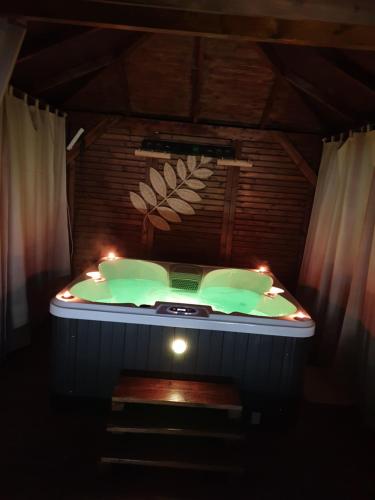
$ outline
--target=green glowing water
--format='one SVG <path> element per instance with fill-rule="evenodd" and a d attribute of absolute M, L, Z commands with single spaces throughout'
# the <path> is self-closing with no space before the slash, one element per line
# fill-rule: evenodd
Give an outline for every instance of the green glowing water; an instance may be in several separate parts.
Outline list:
<path fill-rule="evenodd" d="M 91 279 L 77 283 L 70 290 L 72 295 L 88 301 L 115 304 L 133 304 L 137 306 L 146 305 L 152 306 L 157 302 L 166 302 L 205 305 L 211 306 L 213 310 L 229 314 L 235 312 L 272 317 L 288 315 L 296 312 L 296 307 L 290 302 L 280 296 L 271 298 L 251 290 L 225 286 L 211 286 L 203 287 L 197 293 L 178 289 L 173 289 L 161 281 L 141 278 L 117 279 L 112 278 L 105 281 L 97 282 Z"/>

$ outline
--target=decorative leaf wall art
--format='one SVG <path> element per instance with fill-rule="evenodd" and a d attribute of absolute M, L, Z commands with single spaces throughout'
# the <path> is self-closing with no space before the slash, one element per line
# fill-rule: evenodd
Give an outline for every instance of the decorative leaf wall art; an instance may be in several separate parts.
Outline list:
<path fill-rule="evenodd" d="M 166 231 L 171 229 L 170 223 L 182 223 L 181 215 L 194 215 L 195 211 L 191 203 L 199 203 L 203 198 L 196 192 L 203 189 L 207 186 L 202 180 L 208 179 L 214 172 L 206 166 L 213 160 L 207 157 L 201 157 L 199 163 L 196 156 L 187 156 L 186 163 L 180 157 L 177 161 L 176 170 L 167 161 L 164 165 L 163 170 L 163 175 L 154 168 L 150 168 L 150 185 L 143 182 L 139 182 L 139 187 L 140 195 L 134 192 L 130 192 L 130 200 L 135 209 L 144 215 L 144 224 L 148 221 L 158 229 Z"/>

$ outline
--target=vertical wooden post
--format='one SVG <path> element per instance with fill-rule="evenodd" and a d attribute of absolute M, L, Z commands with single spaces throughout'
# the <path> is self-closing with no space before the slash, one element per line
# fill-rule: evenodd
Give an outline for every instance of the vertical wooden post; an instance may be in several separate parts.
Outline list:
<path fill-rule="evenodd" d="M 66 167 L 67 185 L 67 193 L 68 215 L 69 218 L 68 223 L 70 226 L 71 235 L 73 240 L 74 230 L 75 212 L 74 208 L 75 194 L 75 184 L 76 164 L 76 160 L 73 160 L 69 165 L 68 163 Z M 70 248 L 71 257 L 73 252 L 73 248 Z M 70 246 L 73 246 L 73 241 L 70 241 Z M 71 266 L 73 266 L 72 257 L 71 258 Z"/>
<path fill-rule="evenodd" d="M 75 183 L 76 163 L 76 159 L 67 166 L 67 200 L 69 209 L 70 219 L 71 224 L 73 227 L 74 215 L 74 209 L 75 187 Z"/>
<path fill-rule="evenodd" d="M 226 188 L 224 198 L 224 211 L 220 245 L 220 259 L 222 263 L 229 264 L 231 260 L 232 248 L 233 232 L 235 216 L 237 191 L 240 174 L 240 168 L 236 167 L 229 167 L 227 171 L 227 177 Z M 235 144 L 236 158 L 241 158 L 241 145 L 240 141 L 236 141 Z"/>
<path fill-rule="evenodd" d="M 152 225 L 147 221 L 142 227 L 142 239 L 141 237 L 142 253 L 145 259 L 151 256 L 153 246 L 154 236 L 154 229 Z M 148 158 L 146 161 L 147 168 L 145 174 L 145 182 L 148 183 L 149 179 L 149 168 L 153 166 L 156 170 L 158 165 L 158 160 L 154 158 Z"/>

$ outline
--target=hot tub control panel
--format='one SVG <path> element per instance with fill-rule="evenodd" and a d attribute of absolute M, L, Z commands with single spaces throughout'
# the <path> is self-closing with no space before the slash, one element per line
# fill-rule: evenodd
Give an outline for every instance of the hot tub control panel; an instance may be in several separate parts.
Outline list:
<path fill-rule="evenodd" d="M 157 307 L 156 314 L 162 314 L 180 316 L 188 316 L 209 317 L 209 310 L 205 307 L 193 305 L 177 304 L 161 304 Z"/>

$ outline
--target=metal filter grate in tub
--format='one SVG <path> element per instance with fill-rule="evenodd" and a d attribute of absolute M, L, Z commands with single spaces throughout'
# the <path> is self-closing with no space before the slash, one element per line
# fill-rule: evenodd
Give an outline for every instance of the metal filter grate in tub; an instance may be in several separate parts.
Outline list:
<path fill-rule="evenodd" d="M 189 265 L 190 266 L 182 265 L 178 265 L 172 267 L 169 274 L 170 280 L 170 287 L 174 289 L 183 290 L 189 292 L 198 292 L 202 278 L 202 271 L 199 266 Z"/>

